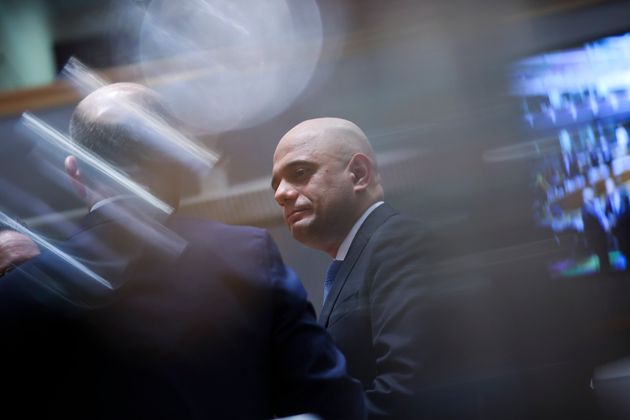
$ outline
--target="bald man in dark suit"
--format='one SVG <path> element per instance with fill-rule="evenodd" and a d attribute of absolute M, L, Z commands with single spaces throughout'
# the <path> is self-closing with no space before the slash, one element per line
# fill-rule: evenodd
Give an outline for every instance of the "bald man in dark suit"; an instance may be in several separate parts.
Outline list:
<path fill-rule="evenodd" d="M 324 283 L 324 303 L 319 319 L 330 333 L 346 357 L 350 374 L 360 380 L 364 389 L 369 418 L 420 418 L 436 414 L 421 400 L 421 389 L 433 385 L 439 365 L 439 343 L 435 338 L 436 326 L 426 315 L 436 283 L 430 260 L 431 243 L 427 229 L 419 222 L 400 214 L 385 202 L 375 157 L 367 138 L 361 129 L 352 122 L 337 118 L 320 118 L 299 123 L 281 139 L 274 154 L 272 186 L 276 201 L 282 207 L 285 221 L 294 238 L 308 246 L 326 253 L 333 259 Z"/>

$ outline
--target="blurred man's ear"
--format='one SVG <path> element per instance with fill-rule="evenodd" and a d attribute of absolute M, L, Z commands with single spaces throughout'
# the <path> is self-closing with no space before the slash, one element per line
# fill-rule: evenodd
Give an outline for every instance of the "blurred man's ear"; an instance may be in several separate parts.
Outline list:
<path fill-rule="evenodd" d="M 73 187 L 79 196 L 83 199 L 87 199 L 87 190 L 81 179 L 81 174 L 79 169 L 77 160 L 75 156 L 70 155 L 65 158 L 64 165 L 66 172 L 70 178 Z"/>
<path fill-rule="evenodd" d="M 371 163 L 368 157 L 360 153 L 356 153 L 351 159 L 348 166 L 351 173 L 355 191 L 358 192 L 367 189 L 371 182 L 373 176 Z"/>

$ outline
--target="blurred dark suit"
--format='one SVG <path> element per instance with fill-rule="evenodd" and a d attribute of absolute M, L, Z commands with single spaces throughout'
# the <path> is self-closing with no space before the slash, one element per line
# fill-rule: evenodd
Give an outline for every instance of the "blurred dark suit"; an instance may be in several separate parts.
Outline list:
<path fill-rule="evenodd" d="M 28 274 L 53 273 L 57 276 L 70 276 L 72 269 L 60 267 L 57 258 L 47 251 L 1 280 L 0 305 L 2 328 L 3 391 L 0 398 L 4 410 L 28 417 L 39 415 L 79 418 L 262 419 L 308 412 L 332 419 L 363 417 L 362 392 L 359 385 L 346 375 L 344 359 L 317 322 L 299 280 L 284 264 L 270 236 L 262 230 L 191 219 L 173 217 L 165 224 L 187 242 L 186 248 L 175 258 L 165 258 L 152 244 L 128 231 L 129 222 L 104 215 L 110 204 L 87 215 L 81 230 L 62 245 L 63 250 L 80 256 L 105 254 L 112 243 L 139 252 L 128 264 L 100 267 L 107 260 L 92 260 L 89 266 L 112 273 L 120 270 L 118 288 L 108 296 L 100 295 L 97 307 L 88 308 L 72 305 L 29 280 Z"/>

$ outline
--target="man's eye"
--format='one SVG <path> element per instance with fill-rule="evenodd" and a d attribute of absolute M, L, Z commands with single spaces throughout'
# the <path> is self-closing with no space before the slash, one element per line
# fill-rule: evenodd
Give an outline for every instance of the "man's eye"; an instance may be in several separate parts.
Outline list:
<path fill-rule="evenodd" d="M 298 183 L 304 183 L 308 181 L 313 172 L 310 167 L 295 167 L 289 175 L 290 181 Z"/>

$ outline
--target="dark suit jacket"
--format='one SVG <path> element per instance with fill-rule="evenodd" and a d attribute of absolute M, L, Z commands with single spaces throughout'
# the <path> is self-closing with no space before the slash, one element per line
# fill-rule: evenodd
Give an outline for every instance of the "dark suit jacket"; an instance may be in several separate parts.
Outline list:
<path fill-rule="evenodd" d="M 84 228 L 61 247 L 70 253 L 79 251 L 83 261 L 117 283 L 109 294 L 100 293 L 89 305 L 75 305 L 30 281 L 29 274 L 53 273 L 60 285 L 74 271 L 61 268 L 57 257 L 46 252 L 0 281 L 0 325 L 4 337 L 1 352 L 4 367 L 0 399 L 4 410 L 26 416 L 77 418 L 261 419 L 310 412 L 330 419 L 361 418 L 365 413 L 359 384 L 347 376 L 344 359 L 316 319 L 303 288 L 294 273 L 284 265 L 272 239 L 262 230 L 191 219 L 173 218 L 166 225 L 188 243 L 182 251 L 167 258 L 153 246 L 130 232 L 120 220 L 110 220 L 98 211 L 87 216 Z M 107 254 L 110 244 L 123 241 L 133 258 L 110 266 L 97 256 Z M 82 280 L 70 279 L 72 293 L 76 293 Z"/>
<path fill-rule="evenodd" d="M 424 384 L 429 383 L 436 356 L 431 353 L 434 344 L 431 340 L 432 321 L 421 313 L 427 308 L 429 290 L 436 279 L 432 270 L 426 231 L 418 222 L 400 215 L 387 204 L 383 204 L 373 211 L 365 221 L 351 244 L 348 254 L 340 267 L 319 318 L 346 357 L 350 374 L 360 380 L 365 390 L 369 418 L 419 418 L 418 391 Z"/>

